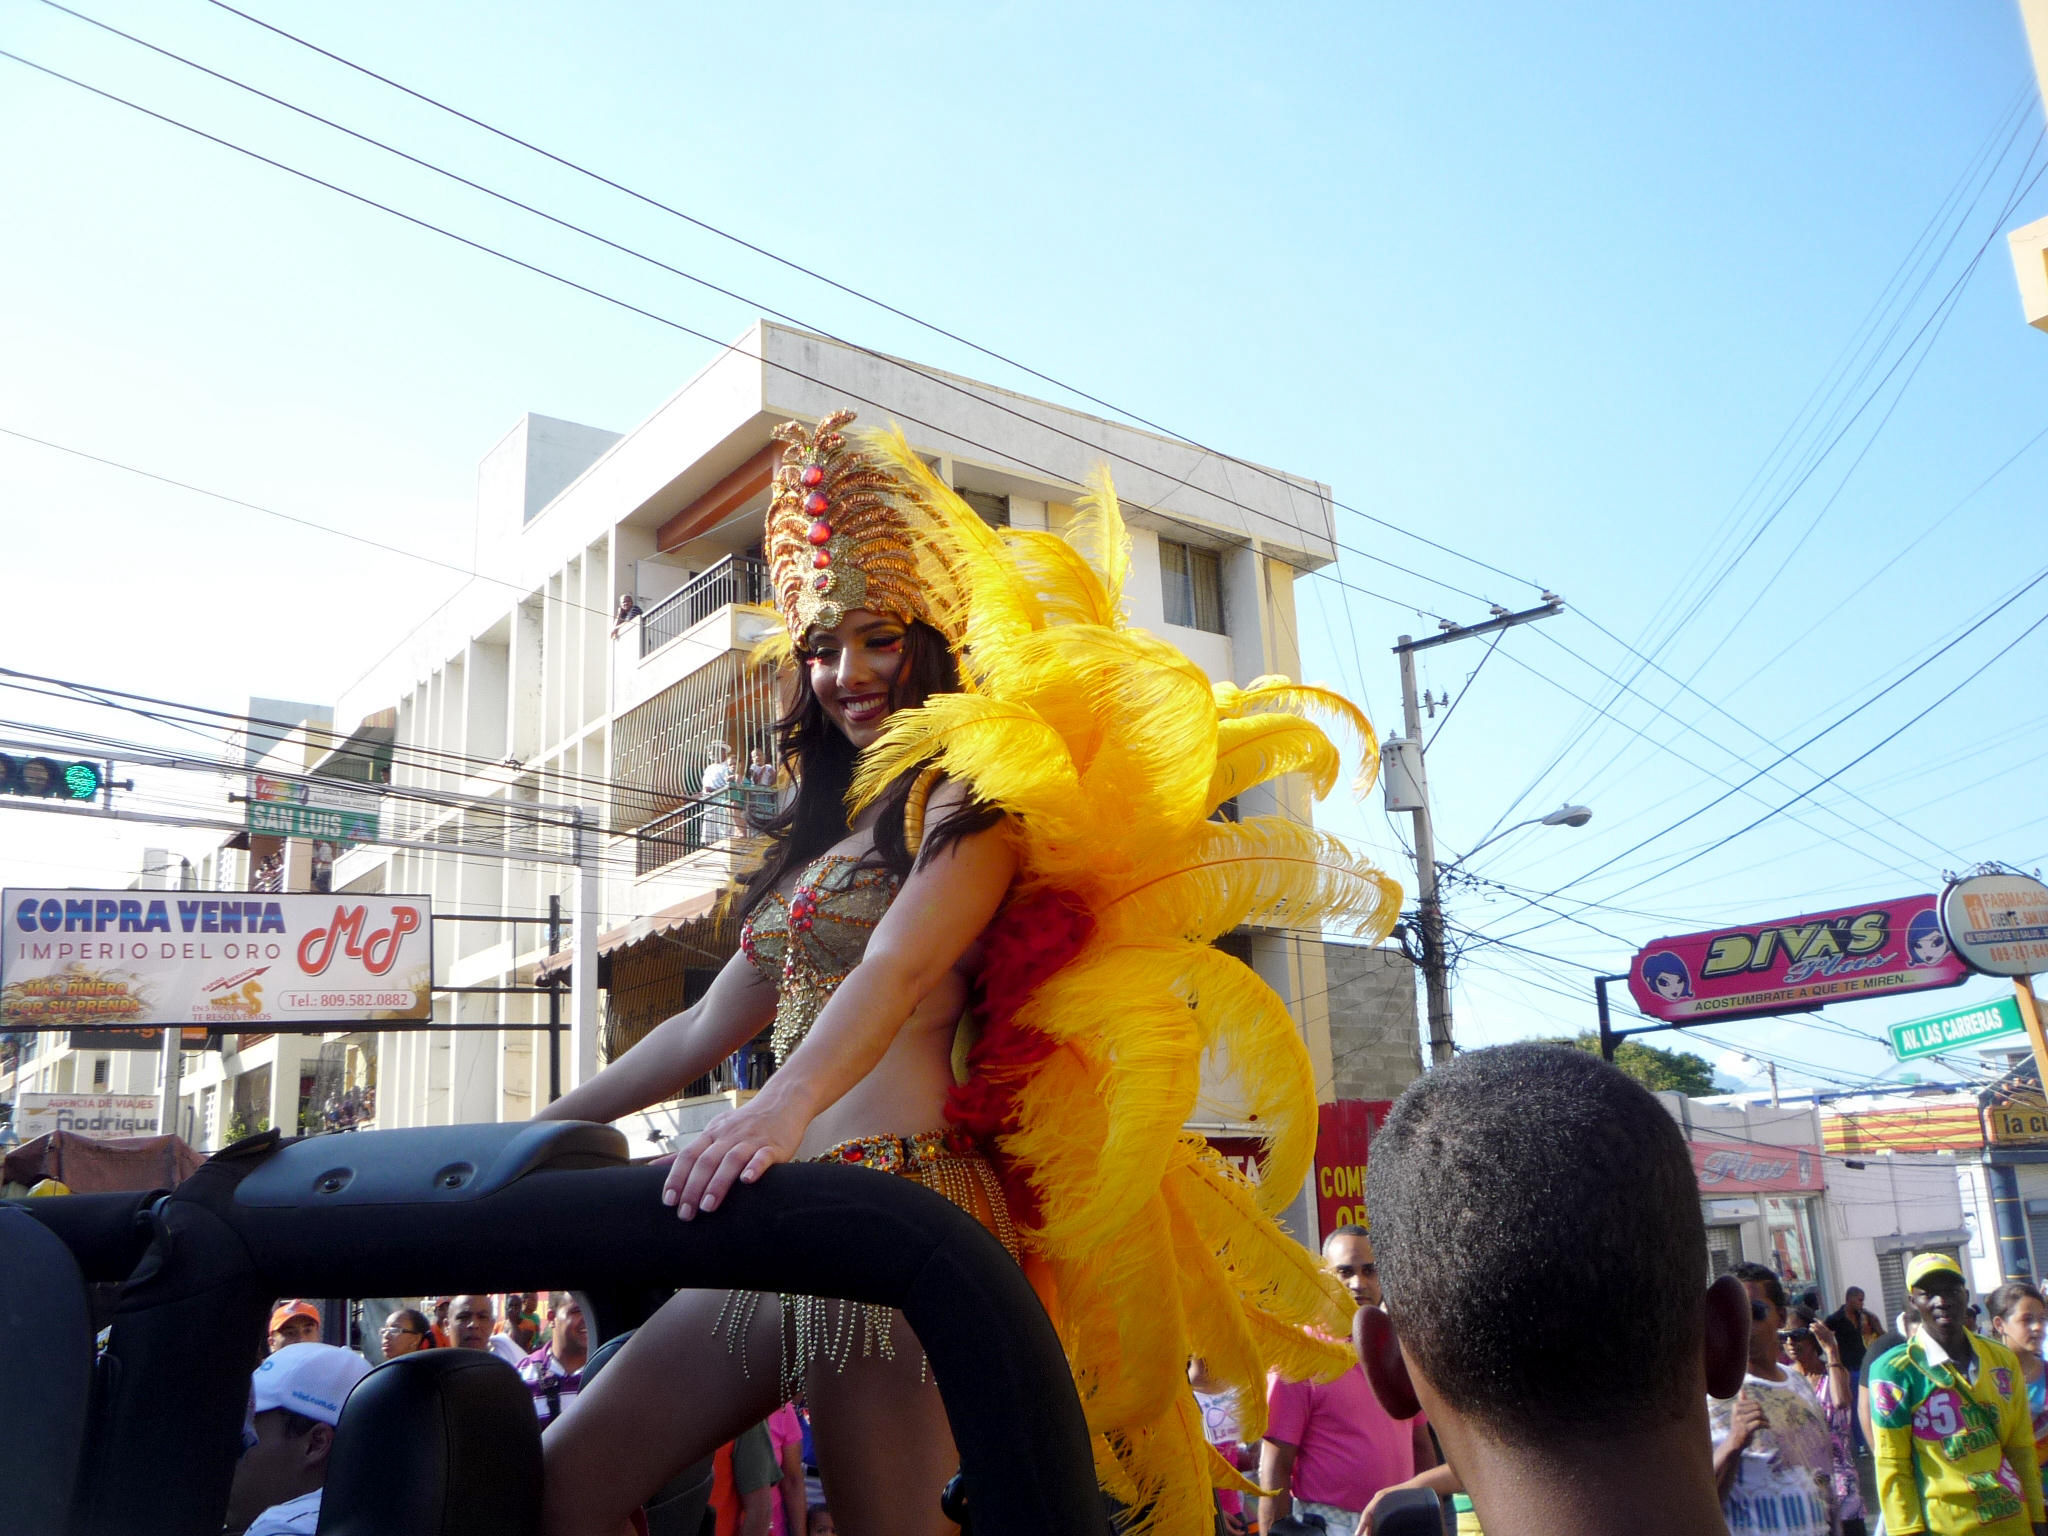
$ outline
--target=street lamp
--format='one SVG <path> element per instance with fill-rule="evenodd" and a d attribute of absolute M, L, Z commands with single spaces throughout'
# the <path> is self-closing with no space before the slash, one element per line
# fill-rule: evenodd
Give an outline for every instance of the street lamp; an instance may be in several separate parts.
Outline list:
<path fill-rule="evenodd" d="M 1448 866 L 1436 866 L 1426 846 L 1426 838 L 1418 833 L 1417 848 L 1420 886 L 1418 908 L 1422 954 L 1421 959 L 1428 1004 L 1432 1064 L 1443 1065 L 1452 1058 L 1451 1013 L 1443 913 L 1439 892 L 1439 878 L 1453 873 L 1457 867 L 1483 848 L 1514 831 L 1532 825 L 1583 827 L 1591 818 L 1592 810 L 1582 805 L 1566 805 L 1546 815 L 1511 825 L 1486 839 Z M 1426 810 L 1418 816 L 1418 829 L 1427 827 Z"/>
<path fill-rule="evenodd" d="M 1505 828 L 1484 840 L 1444 869 L 1446 874 L 1485 847 L 1515 831 L 1532 825 L 1582 827 L 1592 819 L 1592 810 L 1584 805 L 1567 804 L 1544 816 L 1528 819 Z"/>

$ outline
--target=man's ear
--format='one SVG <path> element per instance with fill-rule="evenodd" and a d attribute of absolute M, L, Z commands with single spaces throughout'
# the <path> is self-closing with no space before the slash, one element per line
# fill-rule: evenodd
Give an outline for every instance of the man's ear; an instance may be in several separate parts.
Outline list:
<path fill-rule="evenodd" d="M 1355 1315 L 1353 1327 L 1354 1345 L 1375 1395 L 1386 1412 L 1396 1420 L 1412 1419 L 1421 1410 L 1393 1322 L 1386 1312 L 1377 1307 L 1361 1306 Z"/>
<path fill-rule="evenodd" d="M 1746 1373 L 1752 1319 L 1748 1292 L 1742 1281 L 1731 1275 L 1722 1275 L 1708 1288 L 1705 1299 L 1704 1354 L 1707 1392 L 1717 1398 L 1732 1397 L 1740 1390 Z"/>
<path fill-rule="evenodd" d="M 307 1432 L 304 1459 L 306 1465 L 324 1468 L 330 1455 L 334 1436 L 334 1427 L 315 1420 L 314 1426 Z"/>

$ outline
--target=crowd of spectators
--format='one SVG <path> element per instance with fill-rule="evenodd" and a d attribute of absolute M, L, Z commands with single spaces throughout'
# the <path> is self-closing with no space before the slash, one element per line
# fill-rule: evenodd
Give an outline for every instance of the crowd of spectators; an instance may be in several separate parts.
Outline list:
<path fill-rule="evenodd" d="M 320 1342 L 325 1327 L 320 1303 L 291 1297 L 277 1302 L 270 1317 L 267 1355 L 252 1377 L 249 1409 L 224 1536 L 311 1536 L 316 1531 L 327 1462 L 343 1402 L 373 1366 L 367 1351 Z M 505 1360 L 528 1390 L 542 1431 L 572 1407 L 591 1359 L 589 1325 L 576 1293 L 560 1291 L 431 1296 L 392 1308 L 375 1331 L 379 1363 L 424 1350 L 457 1348 L 481 1351 Z M 718 1536 L 835 1536 L 831 1513 L 824 1500 L 807 1414 L 792 1402 L 716 1454 L 709 1512 Z"/>
<path fill-rule="evenodd" d="M 1866 1536 L 2046 1535 L 2040 1466 L 2048 1445 L 2047 1298 L 2029 1282 L 2009 1284 L 1976 1305 L 1952 1256 L 1925 1252 L 1906 1266 L 1907 1304 L 1889 1332 L 1855 1287 L 1825 1320 L 1812 1292 L 1791 1297 L 1772 1268 L 1746 1263 L 1711 1281 L 1692 1160 L 1676 1124 L 1646 1089 L 1593 1056 L 1530 1044 L 1471 1052 L 1428 1074 L 1400 1097 L 1372 1146 L 1365 1196 L 1373 1224 L 1339 1227 L 1322 1244 L 1323 1265 L 1354 1297 L 1356 1366 L 1331 1382 L 1268 1382 L 1264 1434 L 1246 1443 L 1240 1402 L 1196 1359 L 1188 1368 L 1208 1439 L 1261 1495 L 1218 1492 L 1218 1536 L 1387 1536 L 1423 1499 L 1466 1536 L 1602 1536 L 1653 1530 L 1684 1536 Z M 321 1475 L 343 1398 L 370 1362 L 322 1343 L 318 1306 L 286 1299 L 270 1317 L 271 1353 L 257 1373 L 230 1531 L 262 1536 L 315 1529 Z M 557 1291 L 425 1298 L 389 1312 L 379 1338 L 383 1359 L 435 1347 L 497 1353 L 528 1387 L 542 1431 L 573 1409 L 592 1357 L 589 1325 L 577 1296 Z M 717 1454 L 709 1514 L 718 1536 L 833 1536 L 803 1405 L 791 1403 Z"/>

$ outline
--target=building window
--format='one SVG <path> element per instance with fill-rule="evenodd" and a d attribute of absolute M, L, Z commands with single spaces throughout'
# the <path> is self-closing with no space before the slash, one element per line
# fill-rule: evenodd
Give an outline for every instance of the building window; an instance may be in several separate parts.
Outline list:
<path fill-rule="evenodd" d="M 989 526 L 1001 528 L 1011 526 L 1010 499 L 1007 495 L 988 493 L 960 488 L 957 493 Z"/>
<path fill-rule="evenodd" d="M 103 1088 L 107 1085 L 109 1072 L 109 1058 L 105 1056 L 97 1056 L 94 1061 L 93 1070 L 93 1085 L 97 1088 Z"/>
<path fill-rule="evenodd" d="M 1224 633 L 1219 558 L 1215 552 L 1164 538 L 1159 540 L 1165 623 L 1219 634 Z"/>

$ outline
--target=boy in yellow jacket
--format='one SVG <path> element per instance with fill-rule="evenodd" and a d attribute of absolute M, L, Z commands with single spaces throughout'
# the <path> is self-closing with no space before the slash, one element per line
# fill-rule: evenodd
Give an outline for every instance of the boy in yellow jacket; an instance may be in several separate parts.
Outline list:
<path fill-rule="evenodd" d="M 2023 1373 L 2016 1356 L 2002 1346 L 1972 1334 L 1967 1325 L 1969 1298 L 1964 1277 L 1946 1254 L 1922 1253 L 1909 1262 L 1906 1276 L 1911 1304 L 1922 1324 L 1910 1343 L 1870 1364 L 1868 1374 L 1878 1494 L 1888 1535 L 2048 1536 L 2048 1527 Z"/>

